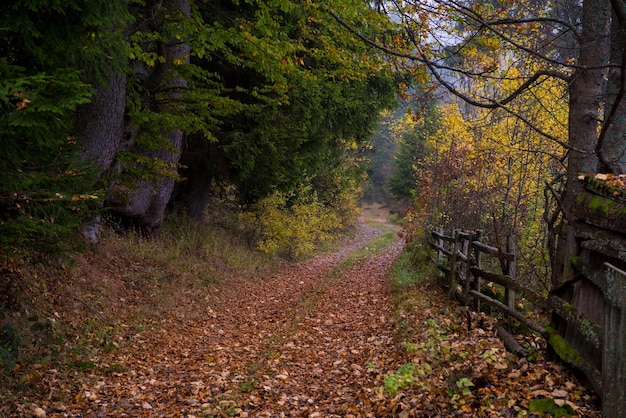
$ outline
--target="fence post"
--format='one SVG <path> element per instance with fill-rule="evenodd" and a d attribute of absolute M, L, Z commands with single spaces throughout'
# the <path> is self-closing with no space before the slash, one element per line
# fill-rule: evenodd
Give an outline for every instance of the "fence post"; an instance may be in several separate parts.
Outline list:
<path fill-rule="evenodd" d="M 474 255 L 475 264 L 477 269 L 481 269 L 481 253 L 479 249 L 474 247 L 473 251 Z M 476 277 L 474 281 L 474 290 L 480 293 L 481 289 L 480 278 Z M 482 238 L 482 230 L 477 230 L 475 234 L 474 241 L 481 242 Z M 475 304 L 474 309 L 475 307 L 476 312 L 480 312 L 480 307 L 481 303 L 479 299 L 475 298 Z"/>
<path fill-rule="evenodd" d="M 505 274 L 509 276 L 515 281 L 516 275 L 516 255 L 514 241 L 512 235 L 509 235 L 507 240 L 506 251 L 509 253 L 513 254 L 513 259 L 508 261 L 506 264 L 507 266 L 507 271 L 503 272 Z M 504 296 L 506 305 L 511 308 L 515 308 L 515 292 L 509 288 L 505 288 L 505 294 Z"/>
<path fill-rule="evenodd" d="M 445 248 L 444 247 L 444 241 L 442 237 L 444 234 L 444 229 L 441 227 L 437 227 L 438 236 L 437 243 L 438 250 L 437 251 L 437 263 L 440 264 L 443 260 L 443 253 L 441 249 Z"/>
<path fill-rule="evenodd" d="M 471 269 L 473 260 L 472 255 L 472 243 L 476 237 L 476 233 L 473 233 L 464 243 L 464 247 L 463 251 L 465 256 L 465 266 L 464 264 L 465 281 L 463 293 L 464 301 L 465 305 L 469 306 L 470 302 L 470 298 L 469 293 L 471 282 Z"/>
<path fill-rule="evenodd" d="M 602 412 L 604 417 L 613 418 L 626 416 L 626 392 L 624 388 L 626 384 L 626 299 L 626 273 L 608 263 L 604 263 L 606 279 L 606 286 L 604 308 L 604 336 L 602 366 Z"/>
<path fill-rule="evenodd" d="M 454 297 L 455 284 L 456 280 L 457 264 L 457 254 L 459 250 L 459 242 L 460 230 L 456 229 L 454 231 L 454 239 L 452 249 L 452 254 L 450 258 L 450 267 L 448 280 L 449 292 L 449 297 L 452 298 Z"/>

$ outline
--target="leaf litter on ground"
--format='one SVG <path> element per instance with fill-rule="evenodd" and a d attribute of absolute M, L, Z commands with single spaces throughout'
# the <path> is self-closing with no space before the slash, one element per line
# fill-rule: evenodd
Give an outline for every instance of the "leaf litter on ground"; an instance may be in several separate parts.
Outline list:
<path fill-rule="evenodd" d="M 378 229 L 361 223 L 358 234 L 338 250 L 307 260 L 283 265 L 280 270 L 248 281 L 233 276 L 200 301 L 175 298 L 173 293 L 185 290 L 171 287 L 174 303 L 158 315 L 127 310 L 147 293 L 129 281 L 117 281 L 119 301 L 108 306 L 117 315 L 109 327 L 94 332 L 87 361 L 56 370 L 43 362 L 16 370 L 18 380 L 34 389 L 17 397 L 5 392 L 0 412 L 5 416 L 87 417 L 152 416 L 213 417 L 226 416 L 253 417 L 348 417 L 545 416 L 540 412 L 529 412 L 537 400 L 548 400 L 571 416 L 599 417 L 595 397 L 562 365 L 544 359 L 545 342 L 531 334 L 519 337 L 532 353 L 532 358 L 519 358 L 507 353 L 493 329 L 498 319 L 482 313 L 471 313 L 471 327 L 467 326 L 467 313 L 448 298 L 432 279 L 414 285 L 402 295 L 393 295 L 387 275 L 404 247 L 399 238 L 377 253 L 346 264 L 349 256 L 382 234 Z M 83 280 L 113 280 L 120 268 L 94 259 L 85 265 Z M 149 270 L 149 266 L 132 266 L 141 273 Z"/>

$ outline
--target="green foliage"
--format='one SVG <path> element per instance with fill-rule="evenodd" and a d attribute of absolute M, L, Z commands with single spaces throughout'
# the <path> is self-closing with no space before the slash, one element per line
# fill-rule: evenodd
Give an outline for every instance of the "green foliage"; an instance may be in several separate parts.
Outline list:
<path fill-rule="evenodd" d="M 67 249 L 81 218 L 86 215 L 88 202 L 98 197 L 94 191 L 89 189 L 89 167 L 76 161 L 77 144 L 71 135 L 72 115 L 77 106 L 87 101 L 91 90 L 90 86 L 81 82 L 77 71 L 67 70 L 29 75 L 21 68 L 0 63 L 0 127 L 4 133 L 0 149 L 4 157 L 1 164 L 0 177 L 0 250 L 8 253 L 33 248 L 49 251 Z"/>
<path fill-rule="evenodd" d="M 320 202 L 315 192 L 309 187 L 302 187 L 297 194 L 288 196 L 278 191 L 256 204 L 253 211 L 242 215 L 240 219 L 247 225 L 254 230 L 257 238 L 257 246 L 261 251 L 271 254 L 282 253 L 291 257 L 299 257 L 308 255 L 321 244 L 329 242 L 333 239 L 336 231 L 342 227 L 339 217 Z"/>
<path fill-rule="evenodd" d="M 395 141 L 392 136 L 391 123 L 398 112 L 393 113 L 385 109 L 382 114 L 379 124 L 371 140 L 371 145 L 365 149 L 368 157 L 367 170 L 367 182 L 362 201 L 369 203 L 378 203 L 385 204 L 389 202 L 390 196 L 387 185 L 389 177 L 393 170 L 393 157 L 396 151 L 397 146 Z"/>
<path fill-rule="evenodd" d="M 179 144 L 170 143 L 172 131 L 198 135 L 219 143 L 220 167 L 210 160 L 210 176 L 219 171 L 226 181 L 236 185 L 239 196 L 245 204 L 259 202 L 276 191 L 290 197 L 302 184 L 316 191 L 315 204 L 287 205 L 296 217 L 318 216 L 329 218 L 329 231 L 354 222 L 365 165 L 361 154 L 383 108 L 393 106 L 401 84 L 391 62 L 356 39 L 327 12 L 331 7 L 363 28 L 363 32 L 375 39 L 386 37 L 395 25 L 360 0 L 297 4 L 285 0 L 193 2 L 190 16 L 162 2 L 75 0 L 61 2 L 14 0 L 0 5 L 0 54 L 0 127 L 3 132 L 3 184 L 0 188 L 0 251 L 16 251 L 20 248 L 60 249 L 76 226 L 80 224 L 100 194 L 95 187 L 107 190 L 112 180 L 123 187 L 166 179 L 179 180 L 177 158 Z M 126 75 L 126 137 L 116 151 L 114 180 L 79 164 L 77 134 L 86 130 L 74 126 L 77 107 L 89 102 L 95 86 L 104 86 L 112 71 Z M 189 53 L 170 56 L 172 41 L 189 46 Z M 305 244 L 294 253 L 308 252 L 312 246 Z"/>
<path fill-rule="evenodd" d="M 254 203 L 272 194 L 276 190 L 289 195 L 302 184 L 311 184 L 318 193 L 321 201 L 328 205 L 347 195 L 341 191 L 361 182 L 364 161 L 354 158 L 375 127 L 379 111 L 393 104 L 398 90 L 398 84 L 387 63 L 377 54 L 368 53 L 366 46 L 356 40 L 327 13 L 326 7 L 338 6 L 355 16 L 368 16 L 370 31 L 384 30 L 388 18 L 372 12 L 366 4 L 361 2 L 318 4 L 310 3 L 296 7 L 290 1 L 250 1 L 244 5 L 234 2 L 199 5 L 200 16 L 215 22 L 209 31 L 213 46 L 198 64 L 209 71 L 219 72 L 223 78 L 223 91 L 230 99 L 241 104 L 236 113 L 223 118 L 220 129 L 214 133 L 230 164 L 229 179 L 236 184 L 243 200 L 248 203 Z M 350 213 L 355 204 L 346 204 Z"/>
<path fill-rule="evenodd" d="M 401 366 L 395 373 L 385 376 L 385 389 L 391 396 L 395 396 L 399 390 L 410 386 L 415 383 L 415 374 L 417 367 L 414 363 L 409 363 Z"/>
<path fill-rule="evenodd" d="M 464 377 L 456 381 L 456 385 L 462 395 L 466 396 L 471 394 L 471 390 L 469 388 L 474 386 L 474 384 L 466 377 Z"/>
<path fill-rule="evenodd" d="M 126 49 L 121 33 L 114 28 L 129 20 L 125 2 L 117 0 L 106 2 L 92 0 L 59 2 L 17 0 L 3 3 L 0 7 L 0 55 L 0 130 L 3 136 L 0 151 L 4 157 L 0 166 L 0 252 L 13 253 L 35 250 L 53 251 L 66 250 L 72 247 L 75 229 L 87 214 L 90 202 L 98 197 L 93 185 L 94 177 L 88 166 L 80 163 L 76 153 L 79 149 L 74 133 L 74 115 L 78 106 L 89 102 L 93 87 L 84 80 L 101 81 L 109 69 L 122 69 L 126 59 L 121 58 Z"/>
<path fill-rule="evenodd" d="M 74 360 L 70 365 L 70 367 L 74 368 L 79 371 L 88 371 L 94 369 L 96 366 L 94 362 L 89 360 Z"/>
<path fill-rule="evenodd" d="M 437 277 L 439 273 L 437 268 L 430 259 L 432 251 L 424 237 L 424 241 L 416 240 L 405 246 L 405 251 L 402 252 L 390 270 L 389 279 L 394 293 L 398 295 L 403 295 L 416 286 L 425 282 L 431 278 Z"/>
<path fill-rule="evenodd" d="M 104 2 L 97 0 L 73 0 L 59 1 L 37 0 L 7 0 L 0 5 L 0 26 L 2 30 L 0 37 L 0 55 L 4 58 L 3 62 L 14 64 L 26 68 L 31 75 L 53 71 L 60 68 L 80 70 L 84 79 L 95 81 L 105 81 L 107 71 L 111 68 L 121 71 L 126 69 L 127 46 L 121 29 L 131 18 L 125 0 L 112 0 Z"/>
<path fill-rule="evenodd" d="M 105 367 L 103 371 L 107 374 L 124 373 L 127 369 L 126 367 L 119 363 L 115 363 L 113 364 Z"/>
<path fill-rule="evenodd" d="M 411 113 L 410 107 L 408 113 L 395 121 L 394 132 L 398 146 L 395 156 L 395 170 L 389 179 L 389 189 L 397 198 L 404 199 L 417 198 L 416 193 L 425 193 L 429 192 L 418 185 L 421 176 L 427 174 L 419 170 L 422 161 L 430 151 L 428 147 L 428 140 L 437 134 L 442 117 L 436 104 L 432 101 L 425 104 L 423 108 Z"/>

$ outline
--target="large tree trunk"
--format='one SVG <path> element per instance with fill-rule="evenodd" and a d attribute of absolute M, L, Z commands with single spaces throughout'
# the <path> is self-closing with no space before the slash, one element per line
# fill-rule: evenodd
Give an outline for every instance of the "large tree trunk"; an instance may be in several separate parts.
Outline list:
<path fill-rule="evenodd" d="M 108 77 L 108 85 L 98 86 L 89 104 L 84 105 L 79 108 L 77 114 L 77 120 L 79 128 L 79 137 L 83 146 L 83 151 L 81 158 L 85 161 L 91 160 L 95 162 L 101 174 L 110 168 L 120 147 L 124 133 L 124 121 L 127 77 L 123 74 L 111 72 Z"/>
<path fill-rule="evenodd" d="M 165 177 L 155 182 L 143 181 L 137 182 L 132 190 L 118 188 L 108 195 L 107 201 L 111 206 L 114 213 L 124 218 L 135 222 L 142 231 L 149 235 L 161 226 L 164 219 L 166 207 L 170 199 L 175 183 L 175 179 Z M 190 46 L 172 37 L 168 45 L 159 45 L 159 51 L 165 54 L 165 62 L 157 65 L 144 81 L 144 86 L 148 90 L 153 90 L 165 86 L 170 92 L 171 101 L 178 101 L 181 96 L 181 90 L 187 87 L 187 81 L 181 78 L 168 78 L 171 64 L 175 61 L 189 63 Z M 183 138 L 183 132 L 177 129 L 165 133 L 168 140 L 168 147 L 148 154 L 172 166 L 178 165 Z M 163 3 L 163 7 L 170 11 L 171 16 L 180 12 L 188 18 L 191 14 L 189 0 L 170 0 Z M 120 196 L 121 191 L 124 195 Z"/>
<path fill-rule="evenodd" d="M 90 103 L 82 106 L 78 109 L 77 116 L 78 138 L 84 148 L 80 158 L 84 161 L 93 161 L 98 170 L 98 177 L 100 177 L 110 169 L 115 159 L 124 135 L 124 128 L 125 106 L 127 79 L 126 75 L 112 72 L 108 75 L 108 84 L 97 87 Z M 97 243 L 100 226 L 100 215 L 85 220 L 79 231 L 89 243 Z"/>
<path fill-rule="evenodd" d="M 558 231 L 558 244 L 556 253 L 553 259 L 552 280 L 553 290 L 551 296 L 557 296 L 578 309 L 581 300 L 595 307 L 603 305 L 601 294 L 588 287 L 581 287 L 582 283 L 576 280 L 577 275 L 572 262 L 580 253 L 579 244 L 575 234 L 578 221 L 574 208 L 576 199 L 583 191 L 583 185 L 578 179 L 579 173 L 595 173 L 598 168 L 598 160 L 596 152 L 601 121 L 600 110 L 606 100 L 606 66 L 609 62 L 611 14 L 610 0 L 584 0 L 582 11 L 582 31 L 580 37 L 580 54 L 577 68 L 570 86 L 569 141 L 570 146 L 566 182 L 566 187 L 562 201 L 563 219 Z M 579 350 L 585 347 L 572 343 L 579 340 L 575 324 L 555 312 L 552 316 L 551 326 L 571 344 Z"/>
<path fill-rule="evenodd" d="M 219 181 L 227 178 L 228 168 L 228 161 L 216 142 L 211 142 L 199 133 L 187 137 L 180 163 L 182 167 L 181 171 L 182 181 L 176 185 L 170 204 L 172 209 L 179 213 L 183 213 L 201 223 L 205 222 L 207 206 L 212 192 L 212 181 Z"/>
<path fill-rule="evenodd" d="M 580 173 L 596 172 L 598 159 L 595 154 L 600 118 L 599 110 L 605 98 L 605 88 L 604 77 L 609 56 L 611 11 L 609 0 L 585 0 L 583 5 L 580 53 L 578 63 L 579 67 L 574 74 L 569 93 L 569 144 L 572 148 L 569 152 L 567 177 L 568 187 L 573 187 L 578 183 L 577 178 Z"/>
<path fill-rule="evenodd" d="M 624 131 L 626 124 L 626 94 L 625 77 L 626 65 L 624 51 L 626 47 L 626 7 L 621 1 L 613 3 L 621 5 L 621 9 L 613 13 L 611 39 L 610 62 L 612 66 L 609 70 L 607 86 L 607 95 L 604 110 L 604 125 L 598 146 L 598 155 L 600 159 L 599 172 L 626 173 L 626 139 Z"/>
<path fill-rule="evenodd" d="M 582 190 L 582 186 L 578 179 L 579 174 L 596 172 L 598 164 L 596 149 L 600 117 L 599 111 L 605 96 L 605 87 L 604 76 L 606 71 L 604 66 L 608 63 L 610 42 L 611 9 L 609 0 L 585 0 L 582 9 L 582 31 L 580 37 L 580 52 L 577 69 L 574 74 L 569 93 L 569 144 L 571 148 L 569 152 L 565 192 L 562 199 L 563 221 L 559 231 L 559 240 L 556 254 L 553 259 L 552 280 L 554 288 L 571 278 L 572 270 L 570 260 L 574 252 L 572 237 L 568 237 L 569 226 L 572 221 L 572 208 L 576 197 Z"/>

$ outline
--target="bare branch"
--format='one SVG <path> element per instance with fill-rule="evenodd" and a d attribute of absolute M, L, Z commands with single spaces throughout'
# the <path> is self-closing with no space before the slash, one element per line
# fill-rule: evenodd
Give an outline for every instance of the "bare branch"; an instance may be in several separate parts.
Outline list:
<path fill-rule="evenodd" d="M 519 43 L 496 28 L 496 26 L 510 25 L 526 23 L 539 23 L 552 22 L 564 26 L 578 38 L 578 32 L 574 26 L 568 22 L 548 17 L 525 18 L 515 19 L 501 19 L 490 21 L 485 19 L 472 9 L 456 1 L 452 1 L 436 0 L 437 3 L 445 7 L 449 7 L 453 10 L 457 12 L 474 22 L 479 31 L 488 29 L 501 39 L 516 48 L 547 63 L 563 68 L 590 70 L 595 69 L 605 69 L 611 67 L 620 67 L 617 65 L 605 64 L 597 66 L 581 66 L 577 64 L 569 63 L 560 61 L 541 54 L 535 50 Z M 618 0 L 611 0 L 614 2 L 620 1 Z"/>
<path fill-rule="evenodd" d="M 386 47 L 368 38 L 352 28 L 349 24 L 334 12 L 333 10 L 329 9 L 328 11 L 334 19 L 353 34 L 359 38 L 367 44 L 391 56 L 394 56 L 424 63 L 422 57 L 406 53 L 403 53 Z"/>
<path fill-rule="evenodd" d="M 591 151 L 582 150 L 572 146 L 566 142 L 558 138 L 543 131 L 525 117 L 505 106 L 497 106 L 518 119 L 527 125 L 531 129 L 540 135 L 545 137 L 555 142 L 564 148 L 570 150 L 583 154 L 589 154 Z"/>
<path fill-rule="evenodd" d="M 424 64 L 439 84 L 452 94 L 470 105 L 486 109 L 501 109 L 520 120 L 540 135 L 558 144 L 566 149 L 588 155 L 590 152 L 573 147 L 563 140 L 540 129 L 527 118 L 507 106 L 511 102 L 528 90 L 536 83 L 544 77 L 556 78 L 568 83 L 572 80 L 569 76 L 561 72 L 553 70 L 539 70 L 529 77 L 506 97 L 499 100 L 491 99 L 478 100 L 462 92 L 443 77 L 438 71 L 443 70 L 452 70 L 467 76 L 476 75 L 463 70 L 441 65 L 428 58 L 424 52 L 414 33 L 407 29 L 407 33 L 416 50 L 417 55 L 397 51 L 382 45 L 368 38 L 357 31 L 332 10 L 328 12 L 344 27 L 367 44 L 389 55 L 414 61 Z"/>
<path fill-rule="evenodd" d="M 626 82 L 626 54 L 622 53 L 620 68 L 620 89 L 612 104 L 611 108 L 602 125 L 596 146 L 596 153 L 600 162 L 604 168 L 616 175 L 614 166 L 606 158 L 603 151 L 604 141 L 606 137 L 608 130 L 615 120 L 615 116 L 624 98 Z M 614 11 L 618 19 L 620 28 L 626 26 L 626 5 L 623 1 L 615 0 L 610 0 Z"/>

